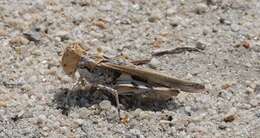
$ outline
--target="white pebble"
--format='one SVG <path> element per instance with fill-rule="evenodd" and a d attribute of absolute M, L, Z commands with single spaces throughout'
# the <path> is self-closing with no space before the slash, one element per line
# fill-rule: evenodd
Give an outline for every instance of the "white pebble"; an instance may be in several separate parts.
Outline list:
<path fill-rule="evenodd" d="M 144 138 L 145 137 L 141 134 L 140 130 L 136 129 L 132 129 L 128 130 L 131 131 L 129 132 L 140 138 Z"/>
<path fill-rule="evenodd" d="M 41 114 L 41 115 L 38 116 L 38 122 L 41 123 L 46 122 L 47 121 L 47 117 L 46 116 Z"/>
<path fill-rule="evenodd" d="M 30 77 L 28 81 L 31 83 L 35 83 L 37 80 L 38 79 L 37 76 L 34 75 Z"/>
<path fill-rule="evenodd" d="M 231 24 L 231 30 L 234 32 L 238 32 L 240 29 L 240 27 L 236 24 L 232 23 L 234 24 Z"/>
<path fill-rule="evenodd" d="M 138 108 L 131 114 L 134 116 L 139 116 L 142 111 L 142 109 Z"/>
<path fill-rule="evenodd" d="M 152 58 L 149 64 L 150 67 L 154 69 L 158 68 L 160 64 L 160 61 L 158 59 L 154 58 Z"/>
<path fill-rule="evenodd" d="M 83 119 L 77 119 L 73 121 L 75 121 L 75 123 L 78 123 L 76 124 L 81 125 L 85 122 L 84 121 Z"/>
<path fill-rule="evenodd" d="M 139 116 L 141 116 L 139 117 L 143 119 L 147 119 L 151 118 L 151 114 L 150 113 L 146 111 L 142 111 L 143 112 L 140 112 Z"/>
<path fill-rule="evenodd" d="M 61 133 L 66 135 L 67 134 L 71 133 L 70 132 L 69 128 L 68 128 L 64 126 L 65 127 L 60 127 Z"/>
<path fill-rule="evenodd" d="M 111 109 L 111 102 L 107 100 L 103 100 L 103 101 L 99 103 L 100 108 L 103 110 L 107 110 Z"/>
<path fill-rule="evenodd" d="M 206 4 L 202 3 L 198 3 L 200 4 L 197 4 L 195 8 L 195 12 L 198 14 L 202 14 L 206 12 L 208 8 Z"/>
<path fill-rule="evenodd" d="M 256 99 L 252 99 L 251 101 L 250 99 L 250 104 L 253 106 L 257 106 L 260 102 Z"/>
<path fill-rule="evenodd" d="M 177 13 L 177 11 L 176 7 L 172 7 L 168 9 L 167 10 L 166 12 L 167 14 L 169 16 L 173 15 Z"/>
<path fill-rule="evenodd" d="M 46 131 L 50 128 L 47 127 L 43 127 L 43 130 Z"/>

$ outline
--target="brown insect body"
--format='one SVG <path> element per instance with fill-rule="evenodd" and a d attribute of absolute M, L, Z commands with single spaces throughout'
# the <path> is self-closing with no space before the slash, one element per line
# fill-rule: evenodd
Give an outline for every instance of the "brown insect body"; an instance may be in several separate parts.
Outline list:
<path fill-rule="evenodd" d="M 93 55 L 84 51 L 79 45 L 74 45 L 67 48 L 63 56 L 62 60 L 62 64 L 64 71 L 69 75 L 73 75 L 77 69 L 80 75 L 80 79 L 87 80 L 88 84 L 99 89 L 108 91 L 112 93 L 116 98 L 118 104 L 119 104 L 118 95 L 142 95 L 148 99 L 157 100 L 168 100 L 173 96 L 177 96 L 180 91 L 191 92 L 200 92 L 204 90 L 204 85 L 197 83 L 180 80 L 165 74 L 159 72 L 155 70 L 142 68 L 131 63 L 125 60 L 118 58 L 111 58 L 109 59 L 103 56 L 99 56 Z"/>
<path fill-rule="evenodd" d="M 204 85 L 199 84 L 197 83 L 180 80 L 177 79 L 165 74 L 157 72 L 157 71 L 150 69 L 146 69 L 135 66 L 120 65 L 108 63 L 106 63 L 102 65 L 121 72 L 126 73 L 130 75 L 139 77 L 148 82 L 146 83 L 148 83 L 165 87 L 178 89 L 182 91 L 189 92 L 200 92 L 205 89 Z"/>
<path fill-rule="evenodd" d="M 168 87 L 159 83 L 155 81 L 150 81 L 149 78 L 151 77 L 146 77 L 143 75 L 155 75 L 136 67 L 130 63 L 125 64 L 125 61 L 123 65 L 121 64 L 116 64 L 114 59 L 113 63 L 106 60 L 98 63 L 95 62 L 95 60 L 91 60 L 87 57 L 83 57 L 79 65 L 78 70 L 81 77 L 86 79 L 89 83 L 94 84 L 100 84 L 105 85 L 114 89 L 118 92 L 119 95 L 130 95 L 137 94 L 144 95 L 148 98 L 151 98 L 155 100 L 165 100 L 169 99 L 173 96 L 177 96 L 180 90 L 173 87 Z M 153 77 L 158 77 L 156 76 L 150 76 Z"/>

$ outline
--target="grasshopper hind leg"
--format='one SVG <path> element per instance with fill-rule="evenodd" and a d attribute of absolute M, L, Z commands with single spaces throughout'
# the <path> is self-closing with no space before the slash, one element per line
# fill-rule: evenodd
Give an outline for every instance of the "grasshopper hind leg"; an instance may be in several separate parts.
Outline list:
<path fill-rule="evenodd" d="M 115 98 L 118 115 L 120 121 L 121 120 L 120 109 L 119 103 L 120 105 L 119 100 L 118 91 L 110 87 L 98 84 L 96 87 L 101 90 L 104 90 L 112 94 Z"/>

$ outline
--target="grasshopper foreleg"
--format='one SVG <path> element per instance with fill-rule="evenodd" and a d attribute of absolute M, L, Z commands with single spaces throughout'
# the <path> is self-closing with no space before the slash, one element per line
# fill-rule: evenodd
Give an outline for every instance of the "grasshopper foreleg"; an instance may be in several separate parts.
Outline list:
<path fill-rule="evenodd" d="M 90 84 L 83 78 L 79 78 L 79 80 L 74 83 L 72 87 L 72 91 L 68 91 L 66 95 L 66 105 L 68 109 L 70 106 L 70 100 L 72 93 L 73 92 L 77 90 L 77 88 L 81 88 L 84 87 L 88 89 L 90 89 Z"/>

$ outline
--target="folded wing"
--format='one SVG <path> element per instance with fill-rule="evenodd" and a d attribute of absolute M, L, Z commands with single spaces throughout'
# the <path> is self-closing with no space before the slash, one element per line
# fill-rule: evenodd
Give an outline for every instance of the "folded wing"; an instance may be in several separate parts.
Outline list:
<path fill-rule="evenodd" d="M 205 88 L 205 86 L 201 84 L 193 82 L 185 81 L 177 79 L 169 75 L 167 75 L 151 69 L 146 69 L 132 65 L 123 65 L 113 64 L 108 62 L 106 63 L 101 63 L 98 65 L 112 69 L 128 74 L 139 77 L 148 81 L 149 82 L 157 84 L 165 87 L 178 89 L 182 91 L 195 93 L 200 92 L 202 92 Z"/>

